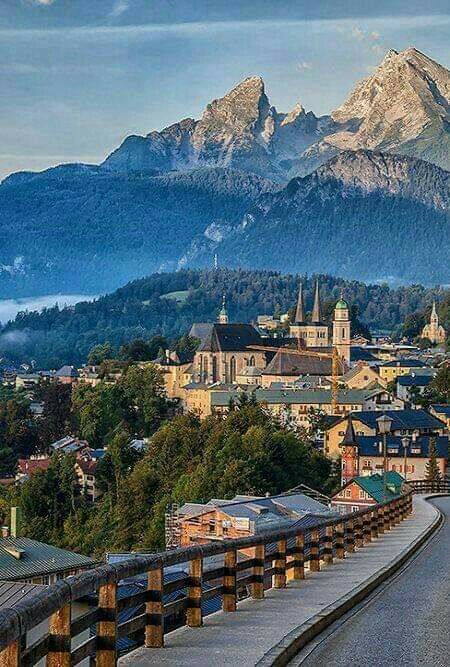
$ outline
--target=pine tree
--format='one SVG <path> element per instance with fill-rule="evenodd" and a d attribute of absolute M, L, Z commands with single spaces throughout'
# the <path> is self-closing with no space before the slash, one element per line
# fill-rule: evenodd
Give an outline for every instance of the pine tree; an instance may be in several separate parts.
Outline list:
<path fill-rule="evenodd" d="M 434 485 L 434 483 L 438 483 L 441 477 L 437 460 L 436 438 L 430 438 L 429 445 L 429 449 L 428 453 L 429 459 L 426 465 L 426 480 L 430 482 Z"/>

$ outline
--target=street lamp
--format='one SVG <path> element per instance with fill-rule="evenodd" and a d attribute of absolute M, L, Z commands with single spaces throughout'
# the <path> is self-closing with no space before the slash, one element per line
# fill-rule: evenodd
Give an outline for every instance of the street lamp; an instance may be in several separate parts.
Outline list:
<path fill-rule="evenodd" d="M 379 433 L 383 436 L 383 500 L 386 501 L 387 497 L 387 434 L 391 432 L 391 428 L 393 421 L 388 415 L 384 414 L 377 418 L 376 421 Z"/>
<path fill-rule="evenodd" d="M 403 446 L 404 452 L 404 473 L 405 483 L 407 480 L 407 450 L 410 442 L 409 438 L 405 436 L 406 437 L 403 437 L 401 441 Z"/>

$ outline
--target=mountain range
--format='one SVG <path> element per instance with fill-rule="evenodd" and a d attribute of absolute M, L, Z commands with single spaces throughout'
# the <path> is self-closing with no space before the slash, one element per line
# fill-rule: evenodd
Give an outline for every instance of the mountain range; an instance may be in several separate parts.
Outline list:
<path fill-rule="evenodd" d="M 450 283 L 450 216 L 449 212 L 450 126 L 450 72 L 414 48 L 401 52 L 389 51 L 377 69 L 356 87 L 344 104 L 327 116 L 318 117 L 298 104 L 290 113 L 280 113 L 270 103 L 261 77 L 248 77 L 222 98 L 209 103 L 200 120 L 185 119 L 161 131 L 142 136 L 130 136 L 99 165 L 63 165 L 39 173 L 21 172 L 6 178 L 0 186 L 0 296 L 28 295 L 62 291 L 108 291 L 131 279 L 159 270 L 210 265 L 215 252 L 221 264 L 299 272 L 326 271 L 352 278 Z"/>

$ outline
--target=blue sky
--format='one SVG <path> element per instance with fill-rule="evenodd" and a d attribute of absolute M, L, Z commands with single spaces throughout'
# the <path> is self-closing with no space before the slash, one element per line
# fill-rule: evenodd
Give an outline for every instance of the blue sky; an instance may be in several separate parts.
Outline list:
<path fill-rule="evenodd" d="M 400 50 L 413 45 L 445 66 L 450 67 L 450 4 L 448 0 L 417 1 L 285 0 L 0 0 L 0 81 L 3 99 L 0 108 L 0 177 L 20 169 L 40 169 L 63 162 L 78 161 L 99 162 L 130 133 L 145 134 L 188 116 L 198 118 L 208 101 L 223 94 L 242 78 L 255 74 L 263 76 L 271 102 L 281 111 L 287 111 L 299 101 L 318 115 L 329 112 L 343 101 L 358 80 L 368 75 L 390 47 Z"/>

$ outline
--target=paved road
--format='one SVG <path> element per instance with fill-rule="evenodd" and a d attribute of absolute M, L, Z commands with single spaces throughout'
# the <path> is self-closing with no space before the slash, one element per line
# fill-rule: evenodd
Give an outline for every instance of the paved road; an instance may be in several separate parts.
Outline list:
<path fill-rule="evenodd" d="M 385 589 L 380 591 L 361 609 L 327 637 L 323 639 L 305 659 L 298 658 L 291 662 L 292 667 L 300 664 L 304 667 L 379 667 L 395 667 L 399 665 L 437 667 L 448 667 L 450 663 L 450 498 L 439 498 L 433 502 L 446 516 L 446 521 L 440 531 L 427 546 Z"/>

